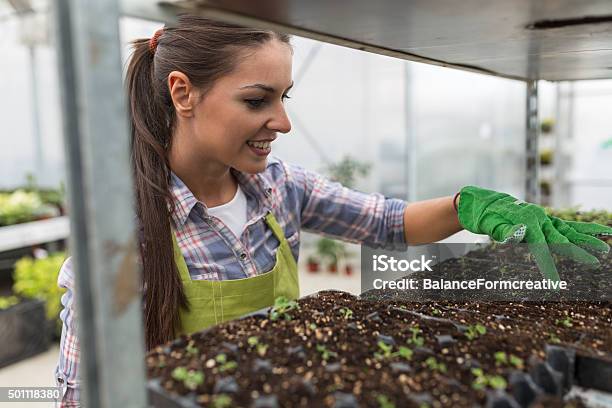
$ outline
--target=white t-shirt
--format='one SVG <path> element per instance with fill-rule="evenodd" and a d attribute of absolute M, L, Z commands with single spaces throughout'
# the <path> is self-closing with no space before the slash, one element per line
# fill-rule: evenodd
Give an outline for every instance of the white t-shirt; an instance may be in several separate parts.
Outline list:
<path fill-rule="evenodd" d="M 220 219 L 239 239 L 247 222 L 247 204 L 246 197 L 239 184 L 236 193 L 233 199 L 227 203 L 214 207 L 208 207 L 208 214 Z"/>

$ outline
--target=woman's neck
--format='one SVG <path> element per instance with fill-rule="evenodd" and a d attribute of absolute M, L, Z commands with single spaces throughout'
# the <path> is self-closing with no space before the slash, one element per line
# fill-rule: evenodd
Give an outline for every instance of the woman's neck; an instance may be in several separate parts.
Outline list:
<path fill-rule="evenodd" d="M 169 162 L 171 170 L 181 179 L 198 200 L 202 202 L 208 207 L 215 207 L 226 203 L 232 200 L 236 193 L 238 184 L 229 167 L 216 161 L 197 157 L 191 152 L 182 149 L 178 146 L 172 146 L 169 153 Z"/>

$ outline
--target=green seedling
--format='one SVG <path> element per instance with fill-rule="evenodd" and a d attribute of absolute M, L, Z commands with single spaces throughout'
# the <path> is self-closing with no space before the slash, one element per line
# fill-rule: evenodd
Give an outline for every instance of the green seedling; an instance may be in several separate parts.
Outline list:
<path fill-rule="evenodd" d="M 485 334 L 486 334 L 487 330 L 486 327 L 480 324 L 477 324 L 472 326 L 468 326 L 465 336 L 467 337 L 467 339 L 471 341 Z"/>
<path fill-rule="evenodd" d="M 340 314 L 344 317 L 345 320 L 351 319 L 353 315 L 353 311 L 351 309 L 344 307 L 343 307 L 339 309 Z"/>
<path fill-rule="evenodd" d="M 185 350 L 188 356 L 196 356 L 199 354 L 199 350 L 195 347 L 195 342 L 192 340 L 191 340 L 186 347 Z"/>
<path fill-rule="evenodd" d="M 381 341 L 380 340 L 377 344 L 381 352 L 375 352 L 374 354 L 375 358 L 380 360 L 392 358 L 398 356 L 410 361 L 413 355 L 413 351 L 409 348 L 404 346 L 400 346 L 397 351 L 393 352 L 393 346 L 387 344 Z"/>
<path fill-rule="evenodd" d="M 268 345 L 259 342 L 259 340 L 257 336 L 252 336 L 247 339 L 248 346 L 256 348 L 257 354 L 263 357 L 266 353 L 268 346 Z"/>
<path fill-rule="evenodd" d="M 573 323 L 572 319 L 568 316 L 563 319 L 557 319 L 555 320 L 555 324 L 569 328 L 573 327 Z"/>
<path fill-rule="evenodd" d="M 378 341 L 377 346 L 378 344 L 378 348 L 381 350 L 381 354 L 377 352 L 374 354 L 376 359 L 390 358 L 392 355 L 392 351 L 393 347 L 392 346 L 387 344 L 382 341 Z"/>
<path fill-rule="evenodd" d="M 425 361 L 426 366 L 432 370 L 437 371 L 442 373 L 446 373 L 447 369 L 444 363 L 439 363 L 436 359 L 435 357 L 428 357 Z"/>
<path fill-rule="evenodd" d="M 395 408 L 395 405 L 387 396 L 382 394 L 378 394 L 376 398 L 377 401 L 379 405 L 379 408 Z"/>
<path fill-rule="evenodd" d="M 215 357 L 215 361 L 219 364 L 219 371 L 222 372 L 228 371 L 237 368 L 238 364 L 234 361 L 228 360 L 226 354 L 222 353 L 220 353 Z"/>
<path fill-rule="evenodd" d="M 524 363 L 521 358 L 517 356 L 512 354 L 508 355 L 503 351 L 499 351 L 494 354 L 495 359 L 498 366 L 503 365 L 510 365 L 515 367 L 519 369 L 524 369 Z"/>
<path fill-rule="evenodd" d="M 315 330 L 317 327 L 318 326 L 314 323 L 310 323 L 308 327 L 309 327 L 310 330 Z"/>
<path fill-rule="evenodd" d="M 552 343 L 559 343 L 562 341 L 553 333 L 551 333 L 550 332 L 548 341 Z"/>
<path fill-rule="evenodd" d="M 316 350 L 321 354 L 321 358 L 325 361 L 327 361 L 332 357 L 337 357 L 337 353 L 332 351 L 328 350 L 325 345 L 321 345 L 317 344 L 316 346 Z"/>
<path fill-rule="evenodd" d="M 408 339 L 408 343 L 411 344 L 415 345 L 416 347 L 420 347 L 424 345 L 424 339 L 419 335 L 423 332 L 422 331 L 417 324 L 414 326 L 409 328 L 409 329 L 411 333 L 411 337 L 412 338 Z"/>
<path fill-rule="evenodd" d="M 431 310 L 431 314 L 434 316 L 437 316 L 441 314 L 441 311 L 440 310 L 436 308 L 432 308 Z"/>
<path fill-rule="evenodd" d="M 203 384 L 204 380 L 204 373 L 198 370 L 189 370 L 184 367 L 178 367 L 173 370 L 171 375 L 173 379 L 183 382 L 184 386 L 188 389 L 194 391 L 199 385 Z"/>
<path fill-rule="evenodd" d="M 229 395 L 225 394 L 220 394 L 213 397 L 213 399 L 212 404 L 214 408 L 228 408 L 232 406 L 232 399 Z"/>
<path fill-rule="evenodd" d="M 282 318 L 285 320 L 291 320 L 292 318 L 289 312 L 293 310 L 299 310 L 299 306 L 296 301 L 292 300 L 288 300 L 285 296 L 281 296 L 275 299 L 275 303 L 270 312 L 270 319 L 274 321 Z"/>
<path fill-rule="evenodd" d="M 492 376 L 490 375 L 486 375 L 481 368 L 472 368 L 471 371 L 475 378 L 472 383 L 472 387 L 477 390 L 482 390 L 488 386 L 495 389 L 503 390 L 507 388 L 507 384 L 506 380 L 502 377 L 497 375 Z"/>

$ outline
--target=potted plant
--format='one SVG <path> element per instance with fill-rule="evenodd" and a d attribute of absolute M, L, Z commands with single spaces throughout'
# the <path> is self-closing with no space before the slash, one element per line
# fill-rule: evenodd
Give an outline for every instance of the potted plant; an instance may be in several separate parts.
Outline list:
<path fill-rule="evenodd" d="M 550 118 L 547 118 L 541 121 L 540 127 L 541 133 L 546 134 L 551 133 L 554 127 L 554 119 Z"/>
<path fill-rule="evenodd" d="M 313 273 L 315 273 L 319 271 L 319 261 L 316 257 L 311 255 L 307 259 L 307 268 L 308 272 Z"/>
<path fill-rule="evenodd" d="M 13 293 L 16 295 L 26 299 L 37 299 L 42 301 L 45 311 L 47 332 L 52 339 L 56 340 L 60 338 L 62 325 L 59 316 L 61 308 L 61 297 L 66 290 L 59 287 L 57 283 L 60 268 L 66 257 L 65 253 L 59 252 L 37 259 L 30 257 L 25 257 L 16 262 L 13 277 L 14 282 L 13 287 Z"/>
<path fill-rule="evenodd" d="M 317 243 L 317 252 L 322 259 L 328 259 L 328 271 L 332 273 L 337 273 L 338 269 L 338 259 L 346 254 L 345 247 L 343 243 L 334 240 L 329 238 L 323 238 L 319 239 Z"/>

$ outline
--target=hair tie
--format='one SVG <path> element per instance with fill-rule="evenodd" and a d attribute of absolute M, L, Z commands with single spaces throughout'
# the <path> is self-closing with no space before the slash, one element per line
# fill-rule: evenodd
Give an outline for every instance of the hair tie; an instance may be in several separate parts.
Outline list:
<path fill-rule="evenodd" d="M 149 41 L 149 48 L 152 53 L 155 53 L 156 47 L 157 49 L 158 41 L 159 37 L 161 36 L 163 32 L 163 28 L 159 28 L 154 34 Z"/>

